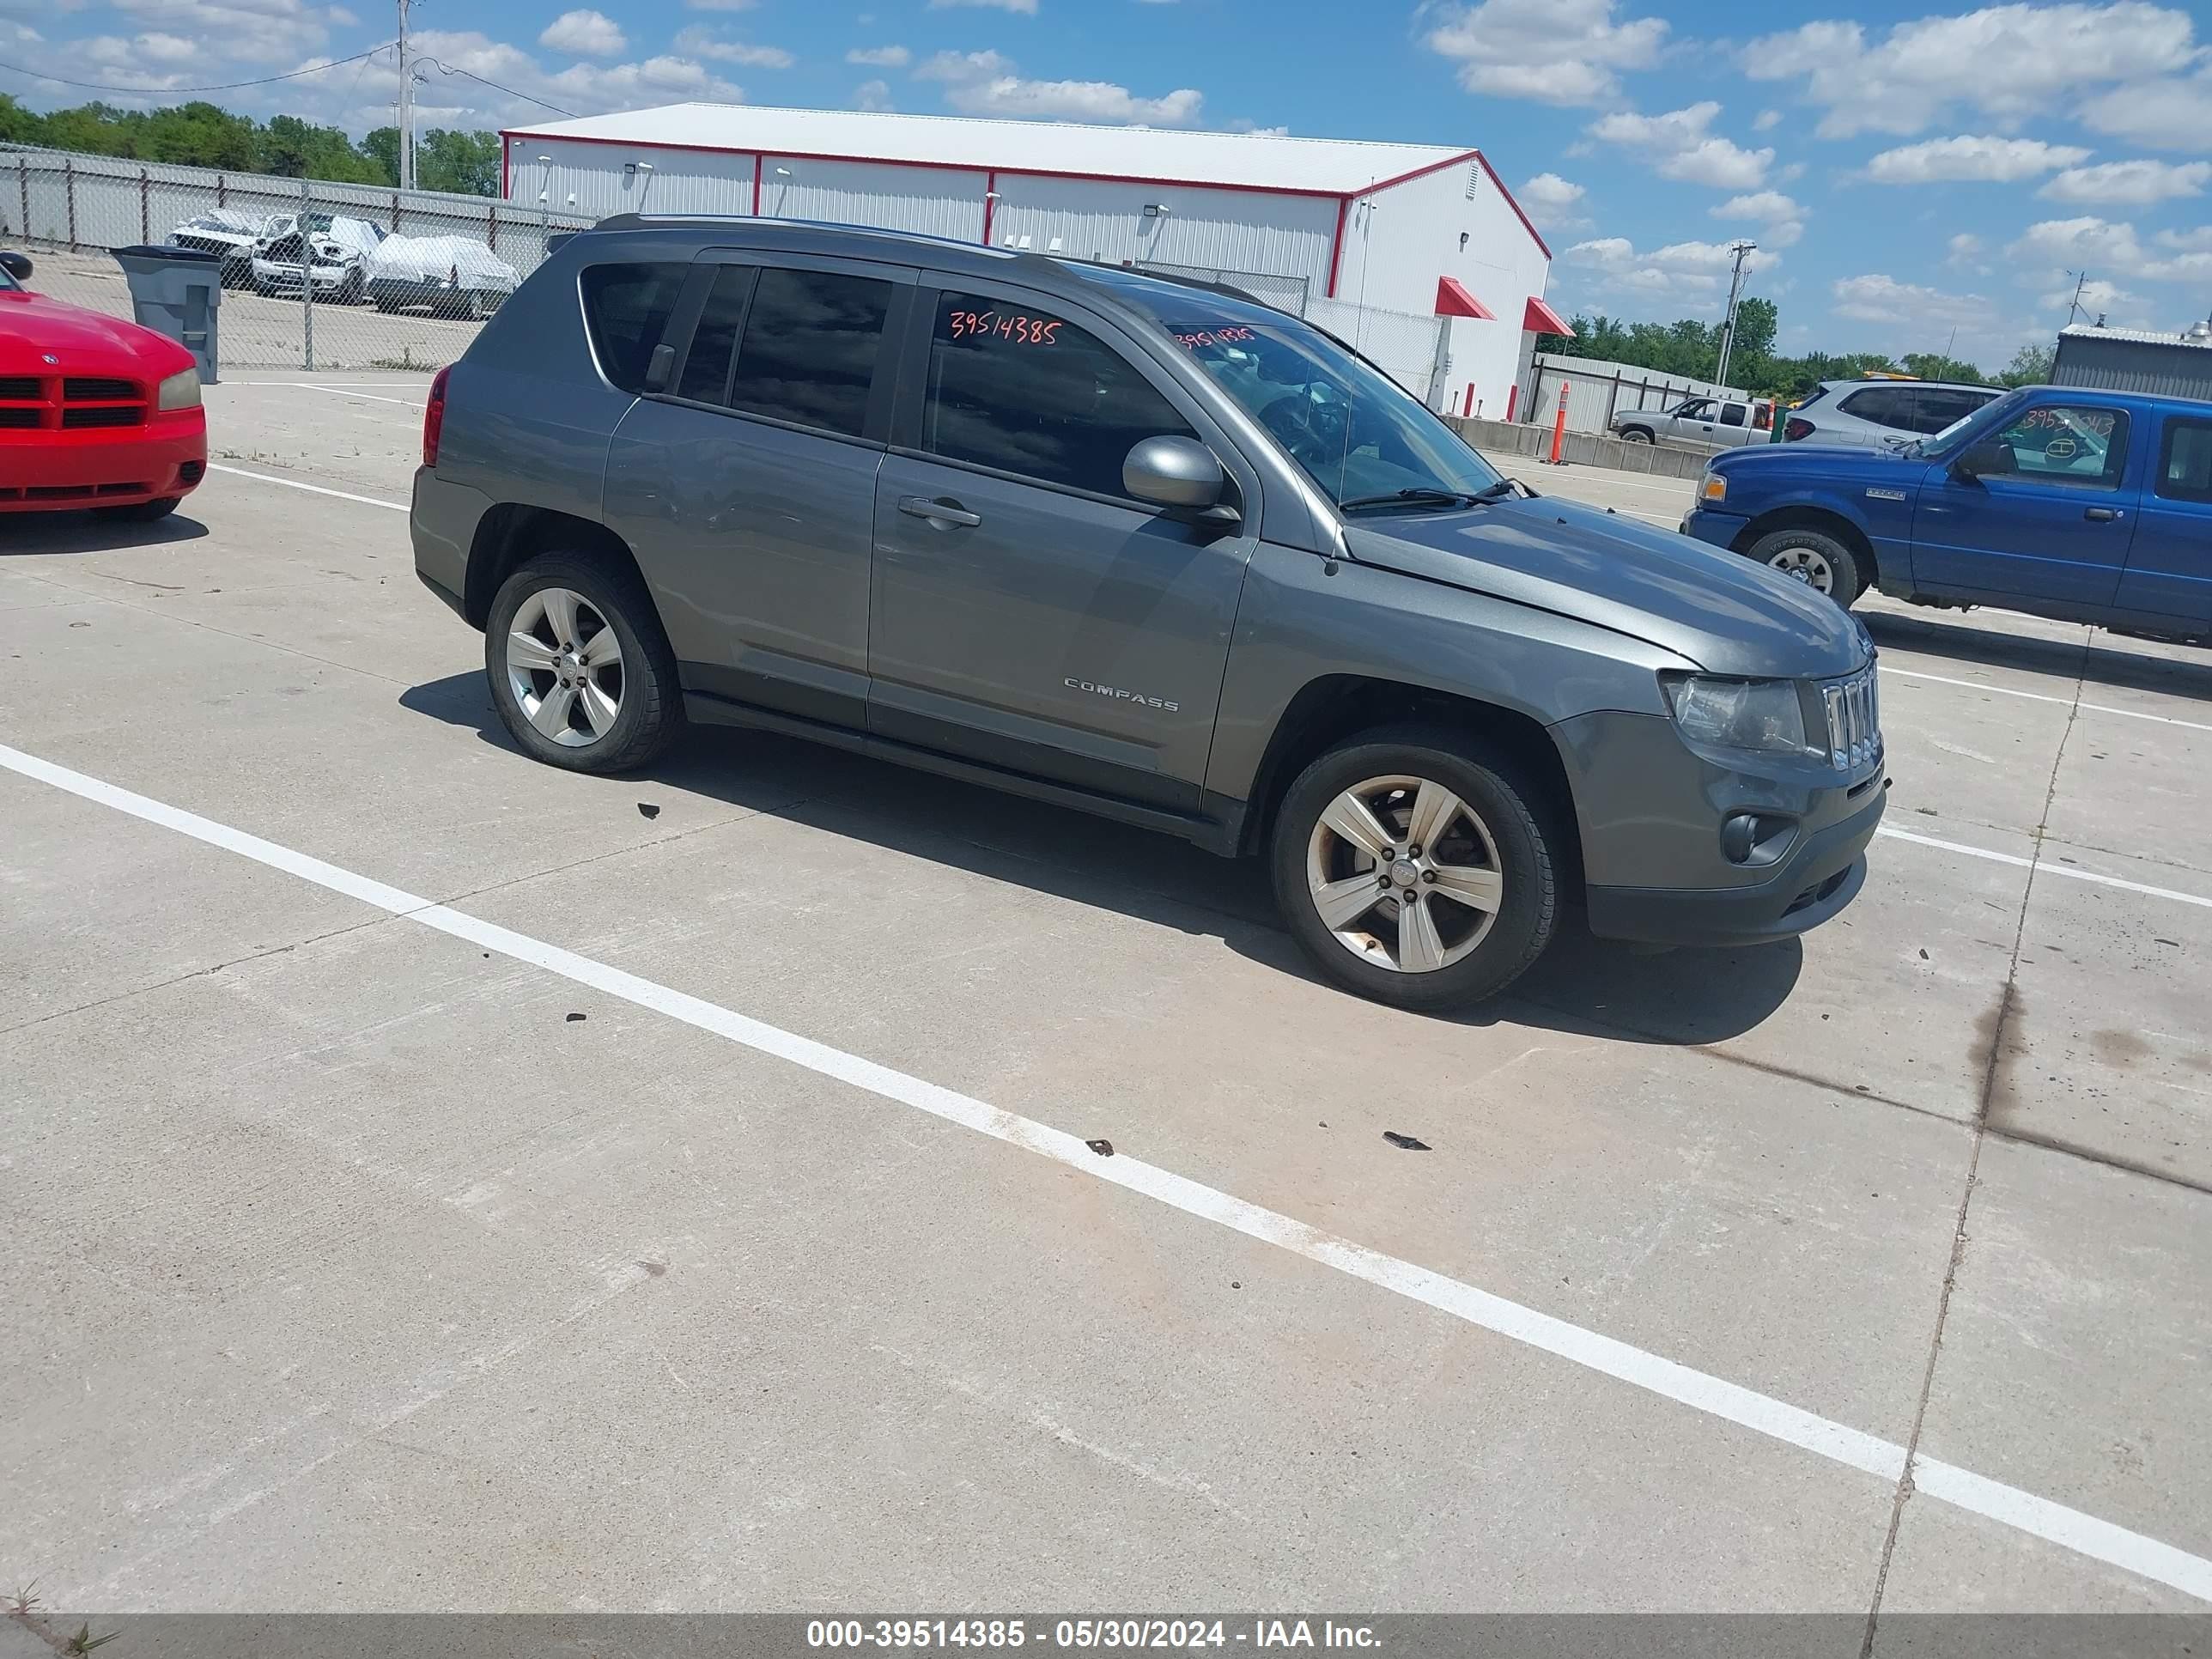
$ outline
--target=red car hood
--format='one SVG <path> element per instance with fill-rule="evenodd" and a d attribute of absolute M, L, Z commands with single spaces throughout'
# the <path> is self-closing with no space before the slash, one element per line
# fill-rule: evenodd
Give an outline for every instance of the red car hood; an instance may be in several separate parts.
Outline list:
<path fill-rule="evenodd" d="M 191 355 L 182 345 L 135 324 L 26 292 L 0 292 L 0 374 L 104 374 L 157 380 L 193 365 Z M 44 361 L 49 354 L 59 362 L 52 365 Z"/>

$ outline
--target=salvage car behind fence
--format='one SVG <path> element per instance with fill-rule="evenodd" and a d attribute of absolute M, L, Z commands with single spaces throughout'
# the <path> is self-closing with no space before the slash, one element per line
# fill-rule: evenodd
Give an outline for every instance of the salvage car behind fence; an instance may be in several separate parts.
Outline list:
<path fill-rule="evenodd" d="M 307 180 L 37 149 L 0 147 L 0 243 L 27 247 L 36 258 L 31 287 L 70 303 L 128 319 L 131 296 L 110 249 L 151 243 L 196 247 L 222 257 L 224 289 L 219 330 L 220 368 L 437 368 L 460 356 L 477 326 L 544 258 L 547 239 L 588 226 L 590 218 L 486 198 Z"/>

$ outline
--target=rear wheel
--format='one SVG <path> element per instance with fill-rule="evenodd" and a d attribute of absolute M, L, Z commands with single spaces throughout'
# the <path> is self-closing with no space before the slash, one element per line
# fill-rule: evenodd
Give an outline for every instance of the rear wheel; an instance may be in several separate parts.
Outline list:
<path fill-rule="evenodd" d="M 1838 604 L 1849 608 L 1863 592 L 1865 582 L 1852 550 L 1838 538 L 1808 526 L 1778 530 L 1759 538 L 1748 550 L 1748 556 L 1834 599 Z"/>
<path fill-rule="evenodd" d="M 96 507 L 92 509 L 94 517 L 108 520 L 148 522 L 158 520 L 173 513 L 180 504 L 181 497 L 165 497 L 136 503 Z"/>
<path fill-rule="evenodd" d="M 682 727 L 676 663 L 650 599 L 635 576 L 578 554 L 543 554 L 508 577 L 493 600 L 486 630 L 486 665 L 495 703 L 504 723 L 525 751 L 552 765 L 592 773 L 620 772 L 642 766 L 661 751 Z"/>
<path fill-rule="evenodd" d="M 1270 859 L 1277 900 L 1293 934 L 1326 977 L 1362 995 L 1402 1008 L 1437 1009 L 1474 1002 L 1500 992 L 1534 962 L 1549 941 L 1556 920 L 1558 880 L 1548 836 L 1530 805 L 1537 797 L 1504 758 L 1482 754 L 1457 734 L 1438 727 L 1402 726 L 1361 735 L 1320 756 L 1293 781 L 1275 818 Z"/>

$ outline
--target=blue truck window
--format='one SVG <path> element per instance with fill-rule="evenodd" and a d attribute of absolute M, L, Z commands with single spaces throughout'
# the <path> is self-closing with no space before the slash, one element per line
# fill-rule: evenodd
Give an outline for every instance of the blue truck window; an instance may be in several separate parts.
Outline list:
<path fill-rule="evenodd" d="M 2124 411 L 2094 406 L 2045 404 L 2025 411 L 1995 434 L 1995 441 L 2010 450 L 2014 473 L 2045 483 L 2095 489 L 2116 488 L 2124 469 L 2130 422 Z"/>
<path fill-rule="evenodd" d="M 2161 497 L 2212 503 L 2212 421 L 2181 419 L 2168 420 L 2155 492 Z"/>

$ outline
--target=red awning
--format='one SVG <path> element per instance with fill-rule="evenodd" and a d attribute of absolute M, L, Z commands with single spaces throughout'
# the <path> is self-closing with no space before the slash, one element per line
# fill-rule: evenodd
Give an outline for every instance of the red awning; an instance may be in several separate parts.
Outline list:
<path fill-rule="evenodd" d="M 1486 307 L 1458 280 L 1442 276 L 1439 280 L 1435 307 L 1436 315 L 1465 317 L 1486 320 L 1495 320 L 1494 314 Z"/>
<path fill-rule="evenodd" d="M 1522 327 L 1524 331 L 1571 337 L 1576 333 L 1567 321 L 1540 298 L 1531 297 L 1527 303 Z"/>

